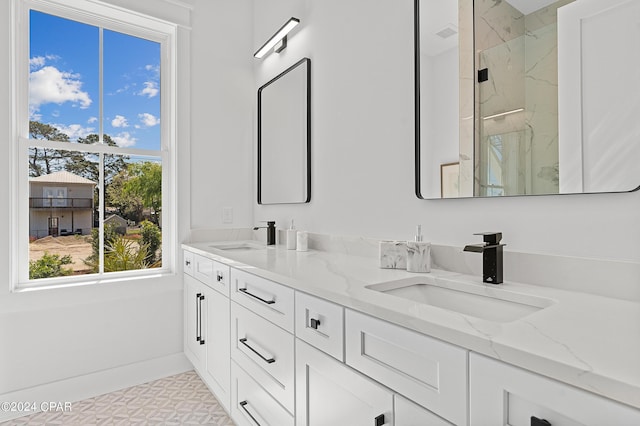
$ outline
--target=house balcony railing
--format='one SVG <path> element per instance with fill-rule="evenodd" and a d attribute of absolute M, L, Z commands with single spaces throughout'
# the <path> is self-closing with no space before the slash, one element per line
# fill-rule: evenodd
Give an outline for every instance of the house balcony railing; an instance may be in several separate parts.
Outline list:
<path fill-rule="evenodd" d="M 49 209 L 53 208 L 72 209 L 93 209 L 93 198 L 32 198 L 29 199 L 29 208 L 36 209 Z"/>

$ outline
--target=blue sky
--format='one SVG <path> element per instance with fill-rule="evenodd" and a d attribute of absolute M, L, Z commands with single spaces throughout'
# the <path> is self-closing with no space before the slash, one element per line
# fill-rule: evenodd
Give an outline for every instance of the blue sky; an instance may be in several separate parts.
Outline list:
<path fill-rule="evenodd" d="M 70 136 L 72 140 L 98 132 L 99 96 L 99 28 L 34 11 L 30 13 L 30 119 L 52 125 Z M 160 44 L 113 31 L 104 30 L 104 132 L 113 138 L 120 147 L 160 150 L 160 93 L 159 88 Z"/>

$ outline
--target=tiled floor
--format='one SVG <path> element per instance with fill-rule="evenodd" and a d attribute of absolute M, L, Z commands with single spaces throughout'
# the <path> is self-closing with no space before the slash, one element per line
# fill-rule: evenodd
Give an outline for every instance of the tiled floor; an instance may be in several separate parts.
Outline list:
<path fill-rule="evenodd" d="M 40 426 L 59 425 L 69 426 L 108 425 L 173 425 L 177 426 L 188 425 L 233 426 L 234 424 L 194 371 L 184 373 L 85 400 L 72 403 L 70 412 L 43 412 L 1 423 L 3 425 L 36 425 Z"/>

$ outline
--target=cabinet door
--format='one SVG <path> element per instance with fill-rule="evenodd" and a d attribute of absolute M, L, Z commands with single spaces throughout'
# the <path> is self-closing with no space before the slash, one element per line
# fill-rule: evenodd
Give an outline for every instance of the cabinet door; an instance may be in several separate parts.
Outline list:
<path fill-rule="evenodd" d="M 371 426 L 393 426 L 393 394 L 387 389 L 356 372 L 327 354 L 323 353 L 300 340 L 296 338 L 296 426 L 323 426 L 332 425 Z"/>
<path fill-rule="evenodd" d="M 185 336 L 185 342 L 184 346 L 186 355 L 198 372 L 202 372 L 205 364 L 205 345 L 206 341 L 203 332 L 205 318 L 203 312 L 206 308 L 204 292 L 205 292 L 205 286 L 190 276 L 184 274 L 184 310 L 185 316 L 184 320 Z"/>
<path fill-rule="evenodd" d="M 532 417 L 539 419 L 542 425 L 546 421 L 553 426 L 601 426 L 605 425 L 626 426 L 640 426 L 640 411 L 576 388 L 483 356 L 472 353 L 470 357 L 470 425 L 529 426 L 533 424 Z"/>
<path fill-rule="evenodd" d="M 203 331 L 205 338 L 206 358 L 204 377 L 203 378 L 225 409 L 229 410 L 230 398 L 229 399 L 230 383 L 230 302 L 228 298 L 216 291 L 206 288 L 204 293 L 205 297 L 206 321 L 206 326 Z"/>

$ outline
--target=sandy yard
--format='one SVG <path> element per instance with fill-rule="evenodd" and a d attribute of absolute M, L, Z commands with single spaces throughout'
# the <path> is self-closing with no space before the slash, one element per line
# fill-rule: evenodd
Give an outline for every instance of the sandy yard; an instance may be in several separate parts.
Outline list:
<path fill-rule="evenodd" d="M 82 261 L 91 255 L 92 249 L 89 235 L 79 236 L 74 235 L 72 236 L 67 236 L 53 237 L 49 236 L 36 240 L 29 245 L 30 255 L 30 260 L 36 260 L 41 258 L 46 251 L 50 254 L 57 254 L 61 256 L 69 255 L 73 258 L 73 263 L 69 265 L 64 265 L 65 268 L 72 268 L 77 273 L 83 271 L 88 271 L 90 268 Z"/>

